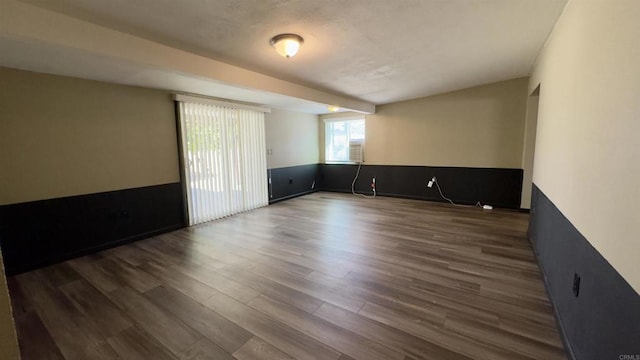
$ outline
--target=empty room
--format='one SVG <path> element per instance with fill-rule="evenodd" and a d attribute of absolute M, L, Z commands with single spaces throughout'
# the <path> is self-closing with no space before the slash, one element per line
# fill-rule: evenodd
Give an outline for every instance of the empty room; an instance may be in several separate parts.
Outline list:
<path fill-rule="evenodd" d="M 80 359 L 236 359 L 417 360 L 421 359 L 540 360 L 640 360 L 640 119 L 640 0 L 360 0 L 346 1 L 276 0 L 0 0 L 0 360 Z"/>

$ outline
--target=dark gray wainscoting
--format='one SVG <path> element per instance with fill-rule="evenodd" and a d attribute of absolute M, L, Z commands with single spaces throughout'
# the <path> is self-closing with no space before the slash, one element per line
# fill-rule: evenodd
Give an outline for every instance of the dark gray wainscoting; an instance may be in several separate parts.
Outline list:
<path fill-rule="evenodd" d="M 14 274 L 40 267 L 161 233 L 178 229 L 185 226 L 182 189 L 181 182 L 161 185 L 52 199 L 0 206 L 0 241 L 7 274 Z"/>
<path fill-rule="evenodd" d="M 529 232 L 529 238 L 532 244 L 542 271 L 549 296 L 553 304 L 564 342 L 574 360 L 591 360 L 622 359 L 624 354 L 640 357 L 640 296 L 594 247 L 586 239 L 539 188 L 534 183 Z M 579 277 L 579 285 L 574 287 L 574 280 Z"/>

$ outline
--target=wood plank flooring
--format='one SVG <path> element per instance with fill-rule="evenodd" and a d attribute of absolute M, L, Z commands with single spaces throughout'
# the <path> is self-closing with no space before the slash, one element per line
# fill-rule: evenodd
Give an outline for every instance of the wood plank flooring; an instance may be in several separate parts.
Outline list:
<path fill-rule="evenodd" d="M 533 253 L 525 237 L 529 215 L 511 211 L 453 207 L 445 204 L 383 197 L 367 199 L 344 194 L 315 193 L 236 216 L 163 235 L 9 278 L 9 284 L 23 359 L 328 359 L 401 360 L 424 359 L 566 359 Z"/>

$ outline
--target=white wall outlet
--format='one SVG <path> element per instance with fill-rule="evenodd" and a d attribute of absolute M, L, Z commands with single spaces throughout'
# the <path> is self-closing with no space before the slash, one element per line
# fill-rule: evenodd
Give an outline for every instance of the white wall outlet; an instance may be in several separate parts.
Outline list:
<path fill-rule="evenodd" d="M 428 181 L 427 186 L 429 188 L 431 188 L 436 180 L 436 177 L 434 177 L 436 176 L 432 177 L 432 179 Z"/>

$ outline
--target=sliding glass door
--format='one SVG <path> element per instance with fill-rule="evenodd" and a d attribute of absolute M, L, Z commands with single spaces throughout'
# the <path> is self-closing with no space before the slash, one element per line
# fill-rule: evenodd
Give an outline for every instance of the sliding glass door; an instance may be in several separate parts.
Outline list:
<path fill-rule="evenodd" d="M 179 101 L 180 131 L 188 207 L 189 226 L 220 218 L 267 205 L 268 197 L 264 113 L 260 111 L 202 103 L 196 103 Z"/>

